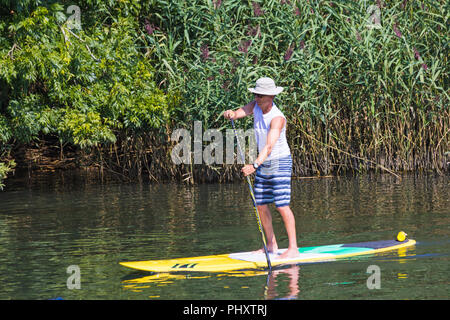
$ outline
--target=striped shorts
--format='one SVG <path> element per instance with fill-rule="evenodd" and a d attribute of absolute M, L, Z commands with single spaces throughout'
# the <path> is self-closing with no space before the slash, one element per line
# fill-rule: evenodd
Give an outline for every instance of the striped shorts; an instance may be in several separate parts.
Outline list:
<path fill-rule="evenodd" d="M 257 168 L 254 186 L 254 193 L 257 206 L 275 202 L 276 207 L 288 206 L 290 204 L 291 184 L 292 160 L 291 155 L 280 159 L 266 161 Z"/>

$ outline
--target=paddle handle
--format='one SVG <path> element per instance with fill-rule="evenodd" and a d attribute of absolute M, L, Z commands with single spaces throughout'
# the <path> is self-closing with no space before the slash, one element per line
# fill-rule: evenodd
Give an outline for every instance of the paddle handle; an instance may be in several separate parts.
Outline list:
<path fill-rule="evenodd" d="M 260 215 L 258 211 L 256 201 L 253 190 L 252 184 L 249 176 L 246 176 L 248 186 L 255 211 L 255 215 L 257 219 L 259 230 L 261 234 L 263 243 L 263 246 L 266 258 L 269 271 L 272 269 L 268 250 L 264 232 L 261 221 Z M 239 140 L 234 123 L 234 119 L 230 119 L 237 142 L 238 152 L 240 155 L 242 162 L 245 163 L 245 158 L 241 148 Z"/>

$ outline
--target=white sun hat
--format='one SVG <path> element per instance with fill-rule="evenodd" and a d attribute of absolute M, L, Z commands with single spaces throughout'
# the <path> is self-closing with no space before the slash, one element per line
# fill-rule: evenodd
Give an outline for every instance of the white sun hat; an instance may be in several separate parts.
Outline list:
<path fill-rule="evenodd" d="M 266 77 L 264 77 L 257 80 L 255 88 L 248 88 L 249 91 L 256 94 L 267 95 L 276 95 L 282 92 L 284 88 L 282 87 L 277 87 L 273 79 Z"/>

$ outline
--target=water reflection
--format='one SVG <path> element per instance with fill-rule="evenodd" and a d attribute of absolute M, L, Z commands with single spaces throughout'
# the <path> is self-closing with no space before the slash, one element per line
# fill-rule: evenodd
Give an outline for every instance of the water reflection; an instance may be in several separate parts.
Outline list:
<path fill-rule="evenodd" d="M 399 263 L 405 263 L 406 261 L 405 259 L 401 259 L 407 256 L 408 248 L 399 248 L 397 252 L 398 256 L 400 259 L 399 258 Z"/>
<path fill-rule="evenodd" d="M 151 289 L 155 287 L 173 285 L 176 281 L 185 280 L 195 281 L 199 279 L 215 278 L 222 280 L 229 278 L 253 278 L 258 277 L 258 282 L 264 285 L 264 289 L 262 299 L 271 300 L 275 299 L 286 300 L 297 299 L 300 292 L 299 286 L 300 272 L 300 267 L 296 265 L 275 270 L 271 272 L 258 270 L 239 271 L 215 274 L 216 273 L 157 273 L 149 275 L 144 275 L 140 274 L 128 276 L 121 280 L 123 289 L 138 293 L 144 292 L 147 288 L 151 293 Z M 241 288 L 249 288 L 249 285 L 241 285 Z M 223 287 L 229 289 L 229 285 Z"/>
<path fill-rule="evenodd" d="M 271 300 L 274 299 L 286 300 L 297 299 L 300 291 L 299 286 L 300 270 L 300 266 L 293 266 L 285 269 L 275 270 L 269 274 L 269 277 L 267 285 L 267 293 L 265 299 Z M 279 289 L 280 285 L 287 283 L 288 288 L 288 292 L 285 296 Z M 287 280 L 280 279 L 283 275 L 287 275 Z"/>
<path fill-rule="evenodd" d="M 151 286 L 158 286 L 172 284 L 175 280 L 196 279 L 202 279 L 207 278 L 212 276 L 210 275 L 202 275 L 180 274 L 159 273 L 155 274 L 149 275 L 146 276 L 122 280 L 122 285 L 125 290 L 130 290 L 134 292 L 141 292 L 145 289 L 151 288 Z"/>

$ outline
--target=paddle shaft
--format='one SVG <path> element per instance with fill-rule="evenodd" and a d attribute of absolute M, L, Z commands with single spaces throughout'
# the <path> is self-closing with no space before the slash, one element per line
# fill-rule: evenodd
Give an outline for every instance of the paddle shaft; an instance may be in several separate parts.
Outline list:
<path fill-rule="evenodd" d="M 257 207 L 256 201 L 253 190 L 252 184 L 249 176 L 246 176 L 248 186 L 255 211 L 255 215 L 257 219 L 259 230 L 261 234 L 263 243 L 263 246 L 269 270 L 271 271 L 271 264 L 269 254 L 267 247 L 265 236 L 262 225 L 260 216 Z M 231 121 L 235 137 L 236 137 L 238 149 L 238 153 L 239 153 L 243 163 L 245 163 L 245 158 L 241 148 L 238 136 L 235 128 L 234 121 L 233 119 L 230 119 Z"/>

